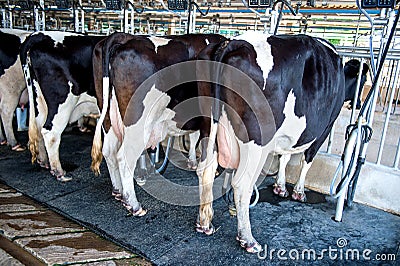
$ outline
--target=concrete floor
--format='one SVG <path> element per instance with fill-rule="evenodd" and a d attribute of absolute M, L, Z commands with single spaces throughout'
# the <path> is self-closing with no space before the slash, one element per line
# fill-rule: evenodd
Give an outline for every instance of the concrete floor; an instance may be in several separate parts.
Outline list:
<path fill-rule="evenodd" d="M 90 171 L 90 156 L 91 134 L 82 135 L 70 130 L 63 135 L 60 155 L 63 165 L 73 178 L 71 182 L 61 183 L 51 176 L 48 171 L 31 164 L 29 152 L 13 153 L 6 147 L 0 147 L 0 181 L 25 194 L 64 216 L 109 239 L 133 252 L 142 255 L 156 265 L 277 265 L 310 264 L 325 265 L 372 264 L 399 265 L 400 255 L 400 217 L 377 209 L 358 204 L 345 211 L 343 222 L 337 223 L 331 219 L 335 211 L 335 201 L 328 196 L 308 191 L 308 198 L 315 202 L 305 204 L 278 198 L 271 193 L 272 179 L 266 180 L 263 184 L 260 201 L 250 212 L 253 236 L 264 246 L 267 253 L 249 254 L 244 251 L 235 240 L 237 219 L 230 217 L 225 203 L 221 197 L 214 202 L 214 226 L 219 229 L 213 236 L 206 236 L 195 232 L 194 227 L 198 210 L 198 206 L 179 206 L 162 201 L 154 197 L 141 188 L 136 187 L 137 197 L 149 211 L 145 217 L 139 218 L 128 216 L 125 208 L 111 197 L 111 185 L 105 163 L 101 165 L 102 174 L 96 178 Z M 172 203 L 183 197 L 196 197 L 195 187 L 198 182 L 194 172 L 185 171 L 170 164 L 163 177 L 172 183 L 181 185 L 176 190 L 166 193 L 163 186 L 154 186 L 150 193 L 167 194 L 166 198 Z M 156 179 L 152 184 L 158 184 Z M 387 260 L 377 260 L 383 258 Z"/>

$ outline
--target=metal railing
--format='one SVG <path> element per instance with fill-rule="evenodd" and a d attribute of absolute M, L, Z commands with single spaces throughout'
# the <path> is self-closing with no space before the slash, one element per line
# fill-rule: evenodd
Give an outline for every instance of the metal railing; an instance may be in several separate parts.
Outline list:
<path fill-rule="evenodd" d="M 400 113 L 399 109 L 400 103 L 400 81 L 399 77 L 400 73 L 400 49 L 390 49 L 386 58 L 385 64 L 382 71 L 379 89 L 379 94 L 376 102 L 375 117 L 373 124 L 374 135 L 368 150 L 366 160 L 377 165 L 384 165 L 395 169 L 399 169 L 400 153 Z M 365 47 L 336 47 L 345 64 L 349 59 L 358 59 L 360 62 L 360 72 L 364 62 L 368 64 L 370 68 L 370 74 L 363 88 L 358 88 L 361 92 L 361 101 L 363 102 L 362 96 L 367 94 L 363 91 L 370 89 L 371 81 L 373 76 L 371 66 L 369 48 Z M 329 139 L 327 146 L 327 153 L 341 154 L 343 147 L 333 147 L 338 144 L 333 139 L 343 136 L 334 136 L 335 127 Z M 343 111 L 338 119 L 345 119 L 349 116 L 348 124 L 354 123 L 358 113 L 356 109 L 356 101 L 353 101 L 353 105 L 350 116 L 348 111 Z M 344 127 L 340 127 L 336 126 L 336 134 L 342 132 L 344 138 Z M 360 74 L 358 80 L 358 87 L 361 81 Z M 358 90 L 356 90 L 354 100 L 358 94 Z M 378 49 L 376 49 L 374 54 L 378 54 Z"/>

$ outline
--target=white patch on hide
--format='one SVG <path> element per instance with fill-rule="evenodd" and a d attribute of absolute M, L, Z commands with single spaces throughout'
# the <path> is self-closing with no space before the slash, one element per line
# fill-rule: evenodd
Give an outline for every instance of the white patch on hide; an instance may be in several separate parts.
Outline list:
<path fill-rule="evenodd" d="M 273 152 L 277 154 L 293 154 L 303 152 L 315 141 L 315 139 L 312 141 L 301 146 L 294 148 L 292 147 L 295 145 L 306 128 L 306 120 L 305 116 L 299 117 L 296 116 L 295 111 L 296 98 L 292 89 L 288 95 L 283 112 L 285 116 L 285 118 L 281 126 L 277 131 L 274 136 L 272 140 L 268 145 Z"/>
<path fill-rule="evenodd" d="M 4 33 L 15 35 L 19 37 L 21 41 L 21 43 L 25 41 L 26 37 L 33 33 L 28 31 L 23 30 L 15 29 L 2 28 L 1 31 Z"/>
<path fill-rule="evenodd" d="M 93 114 L 97 115 L 99 112 L 97 104 L 97 101 L 95 97 L 88 95 L 86 92 L 81 94 L 80 93 L 78 101 L 69 119 L 69 123 L 72 123 L 77 121 L 84 116 L 87 116 Z"/>
<path fill-rule="evenodd" d="M 158 47 L 161 46 L 167 45 L 171 40 L 172 39 L 168 39 L 154 36 L 151 36 L 147 38 L 154 44 L 155 48 L 155 52 L 157 53 Z"/>
<path fill-rule="evenodd" d="M 332 44 L 329 43 L 325 40 L 318 38 L 317 39 L 318 41 L 327 47 L 331 50 L 336 54 L 338 54 L 338 53 L 334 47 L 333 48 Z"/>
<path fill-rule="evenodd" d="M 49 31 L 40 31 L 32 34 L 32 35 L 42 33 L 47 36 L 49 36 L 55 41 L 55 45 L 56 47 L 58 43 L 62 43 L 61 44 L 64 42 L 64 38 L 67 36 L 79 36 L 79 34 L 71 32 L 50 31 Z"/>
<path fill-rule="evenodd" d="M 243 40 L 249 42 L 254 48 L 257 54 L 256 61 L 263 73 L 264 82 L 263 89 L 264 91 L 266 84 L 266 80 L 268 76 L 274 65 L 273 58 L 271 51 L 271 47 L 267 41 L 267 39 L 270 35 L 259 32 L 251 31 L 247 31 L 247 32 L 234 38 L 234 39 L 239 40 Z"/>
<path fill-rule="evenodd" d="M 210 44 L 210 43 L 208 39 L 206 37 L 205 42 L 207 46 Z"/>
<path fill-rule="evenodd" d="M 73 83 L 69 81 L 68 83 L 70 87 L 70 89 L 66 99 L 64 103 L 63 103 L 58 106 L 58 110 L 54 117 L 52 121 L 52 127 L 51 131 L 58 132 L 62 133 L 67 125 L 71 115 L 78 102 L 79 98 L 80 97 L 75 95 L 71 92 Z M 45 131 L 49 131 L 45 129 L 42 129 L 42 133 L 47 132 Z"/>
<path fill-rule="evenodd" d="M 134 172 L 134 167 L 143 150 L 147 147 L 153 130 L 157 123 L 161 122 L 160 119 L 172 119 L 174 114 L 171 110 L 167 111 L 166 107 L 170 101 L 170 97 L 165 93 L 160 91 L 153 86 L 146 95 L 143 101 L 144 108 L 141 116 L 135 124 L 124 127 L 124 136 L 119 153 L 119 161 L 124 160 L 125 169 L 121 169 L 121 176 L 133 176 Z M 129 107 L 126 111 L 129 112 Z"/>

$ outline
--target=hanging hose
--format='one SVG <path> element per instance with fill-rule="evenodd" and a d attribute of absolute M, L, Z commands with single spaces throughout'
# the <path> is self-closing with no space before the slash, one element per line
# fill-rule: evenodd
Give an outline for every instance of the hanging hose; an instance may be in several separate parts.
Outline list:
<path fill-rule="evenodd" d="M 168 159 L 170 149 L 173 144 L 174 140 L 174 137 L 169 137 L 167 144 L 166 150 L 165 152 L 165 156 L 163 162 L 161 166 L 155 170 L 158 173 L 162 173 L 166 166 L 169 160 L 169 157 Z"/>

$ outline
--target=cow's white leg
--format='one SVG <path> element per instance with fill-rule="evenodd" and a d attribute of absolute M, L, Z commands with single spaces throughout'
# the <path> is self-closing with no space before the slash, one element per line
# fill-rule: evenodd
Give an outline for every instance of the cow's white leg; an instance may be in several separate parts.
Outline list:
<path fill-rule="evenodd" d="M 306 202 L 306 195 L 304 191 L 305 180 L 307 173 L 310 168 L 312 164 L 312 162 L 308 163 L 305 161 L 304 156 L 301 162 L 301 171 L 299 179 L 294 188 L 292 196 L 293 199 L 302 202 Z"/>
<path fill-rule="evenodd" d="M 117 157 L 117 153 L 119 148 L 121 144 L 118 139 L 113 130 L 111 128 L 108 133 L 104 137 L 104 143 L 102 151 L 107 164 L 113 188 L 112 195 L 118 200 L 122 200 L 122 186 Z"/>
<path fill-rule="evenodd" d="M 288 162 L 289 162 L 291 155 L 289 154 L 282 154 L 279 160 L 279 169 L 277 179 L 274 185 L 274 189 L 273 192 L 281 197 L 288 197 L 289 195 L 285 185 L 286 183 L 286 167 Z"/>
<path fill-rule="evenodd" d="M 47 115 L 47 111 L 46 113 L 42 112 L 39 111 L 39 113 L 35 120 L 35 126 L 29 126 L 29 130 L 30 140 L 31 141 L 35 142 L 33 150 L 31 147 L 31 153 L 35 153 L 34 155 L 32 154 L 33 158 L 36 158 L 37 162 L 41 167 L 45 168 L 49 168 L 49 161 L 48 156 L 45 145 L 44 139 L 42 133 L 42 128 L 44 124 L 45 118 Z"/>
<path fill-rule="evenodd" d="M 202 232 L 208 235 L 212 234 L 215 231 L 211 223 L 213 216 L 213 206 L 212 208 L 213 196 L 212 189 L 216 171 L 218 164 L 217 158 L 217 154 L 214 150 L 218 125 L 217 123 L 212 123 L 209 137 L 206 149 L 206 158 L 200 162 L 197 169 L 197 173 L 199 180 L 199 186 L 200 202 L 199 215 L 198 220 L 196 225 L 196 229 L 198 232 Z"/>
<path fill-rule="evenodd" d="M 72 179 L 69 177 L 65 177 L 65 172 L 62 168 L 59 157 L 59 148 L 61 139 L 61 135 L 68 123 L 71 115 L 80 97 L 74 95 L 70 92 L 67 97 L 64 103 L 58 106 L 58 112 L 54 116 L 52 120 L 52 126 L 51 130 L 44 128 L 41 130 L 44 140 L 45 145 L 50 163 L 51 173 L 56 176 L 58 180 L 63 181 L 69 181 Z M 70 90 L 71 92 L 73 86 L 71 82 L 69 82 Z"/>
<path fill-rule="evenodd" d="M 143 209 L 141 205 L 137 199 L 134 187 L 134 171 L 136 167 L 136 163 L 141 154 L 145 147 L 139 147 L 139 145 L 134 147 L 131 145 L 127 145 L 127 141 L 130 141 L 125 139 L 126 141 L 123 140 L 120 148 L 117 153 L 118 164 L 120 172 L 122 189 L 123 199 L 124 206 L 135 216 L 141 216 L 145 215 L 147 211 Z M 127 163 L 127 157 L 129 157 L 129 166 Z M 129 134 L 127 129 L 125 132 Z"/>
<path fill-rule="evenodd" d="M 191 169 L 195 169 L 197 168 L 196 151 L 196 145 L 198 140 L 200 136 L 200 131 L 196 131 L 194 132 L 189 134 L 190 145 L 189 149 L 188 168 Z"/>
<path fill-rule="evenodd" d="M 238 232 L 237 239 L 242 247 L 246 249 L 248 252 L 255 253 L 262 250 L 261 245 L 252 237 L 249 215 L 249 205 L 254 185 L 264 165 L 267 155 L 268 154 L 263 153 L 263 148 L 253 142 L 250 142 L 245 144 L 241 143 L 239 144 L 240 152 L 240 160 L 238 168 L 232 180 L 232 186 L 234 190 L 234 198 L 237 211 L 238 227 Z"/>
<path fill-rule="evenodd" d="M 61 181 L 69 181 L 72 179 L 70 178 L 65 177 L 65 172 L 62 168 L 59 157 L 59 147 L 61 139 L 61 133 L 60 133 L 55 130 L 51 130 L 51 131 L 44 129 L 42 129 L 42 133 L 47 152 L 50 163 L 51 174 L 55 176 Z"/>
<path fill-rule="evenodd" d="M 6 140 L 10 146 L 15 150 L 22 150 L 15 137 L 13 130 L 12 124 L 14 112 L 18 104 L 21 94 L 25 87 L 25 83 L 21 63 L 18 57 L 15 63 L 7 69 L 5 69 L 5 74 L 0 77 L 0 117 L 2 121 L 4 129 L 5 137 L 0 129 L 0 142 L 3 142 L 4 145 Z"/>
<path fill-rule="evenodd" d="M 7 93 L 8 94 L 2 95 L 0 102 L 0 114 L 5 133 L 5 139 L 4 136 L 0 139 L 0 141 L 7 140 L 8 144 L 12 147 L 16 146 L 17 142 L 14 135 L 12 123 L 14 111 L 16 107 L 18 104 L 18 99 L 17 97 L 13 97 Z"/>

